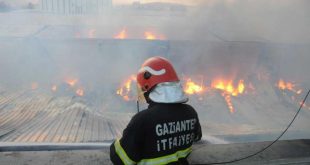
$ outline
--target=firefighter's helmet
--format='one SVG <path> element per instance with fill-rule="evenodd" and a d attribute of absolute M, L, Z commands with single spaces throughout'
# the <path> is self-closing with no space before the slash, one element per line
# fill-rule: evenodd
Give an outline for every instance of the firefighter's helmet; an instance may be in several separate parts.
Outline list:
<path fill-rule="evenodd" d="M 137 75 L 137 82 L 139 86 L 142 90 L 143 92 L 147 92 L 153 88 L 155 86 L 160 83 L 167 82 L 176 82 L 180 81 L 171 63 L 166 59 L 162 57 L 153 57 L 148 59 L 143 63 L 143 64 Z"/>
<path fill-rule="evenodd" d="M 183 103 L 189 100 L 188 99 L 184 92 L 180 81 L 171 63 L 167 59 L 160 57 L 152 57 L 144 62 L 142 66 L 137 75 L 138 96 L 138 100 L 143 100 L 147 102 L 151 100 L 152 101 L 158 103 Z"/>

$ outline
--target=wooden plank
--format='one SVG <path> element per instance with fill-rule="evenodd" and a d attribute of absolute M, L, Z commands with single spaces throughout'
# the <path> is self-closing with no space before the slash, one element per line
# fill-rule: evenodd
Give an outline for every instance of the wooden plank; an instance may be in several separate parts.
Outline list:
<path fill-rule="evenodd" d="M 94 115 L 90 113 L 87 111 L 88 115 L 88 119 L 86 125 L 83 138 L 83 142 L 87 142 L 91 141 L 92 125 Z"/>
<path fill-rule="evenodd" d="M 37 126 L 38 125 L 40 125 L 44 123 L 44 122 L 49 123 L 53 118 L 50 116 L 53 112 L 50 110 L 54 107 L 49 107 L 46 111 L 48 112 L 45 117 L 42 117 L 42 119 L 36 119 L 38 120 L 34 122 L 25 126 L 26 127 L 21 128 L 23 132 L 22 131 L 22 135 L 21 135 L 13 141 L 17 141 L 18 142 L 23 140 L 21 139 L 29 139 L 29 138 L 31 135 L 33 131 Z"/>
<path fill-rule="evenodd" d="M 0 100 L 0 105 L 6 104 L 12 102 L 14 100 L 15 100 L 21 96 L 26 92 L 24 91 L 20 91 L 22 92 L 14 92 L 9 94 L 5 94 L 5 95 L 1 101 Z"/>
<path fill-rule="evenodd" d="M 54 117 L 49 121 L 49 122 L 46 127 L 46 133 L 42 134 L 40 140 L 40 141 L 45 142 L 51 142 L 57 129 L 61 123 L 59 118 L 60 118 L 62 117 L 58 115 Z"/>
<path fill-rule="evenodd" d="M 74 110 L 70 109 L 71 110 L 66 110 L 66 112 L 64 112 L 61 114 L 62 116 L 61 118 L 63 119 L 59 122 L 61 122 L 61 126 L 60 124 L 56 131 L 53 138 L 52 137 L 52 142 L 59 142 L 63 141 L 62 136 L 64 129 L 68 123 L 69 121 L 68 122 L 68 117 L 72 117 L 75 112 Z"/>
<path fill-rule="evenodd" d="M 69 116 L 66 117 L 68 117 L 66 125 L 65 125 L 61 134 L 60 140 L 61 139 L 59 142 L 67 142 L 68 138 L 69 138 L 70 132 L 74 123 L 75 119 L 77 118 L 80 113 L 79 114 L 80 108 L 72 108 L 71 111 L 73 111 L 73 114 Z"/>
<path fill-rule="evenodd" d="M 44 130 L 44 131 L 37 141 L 44 142 L 50 142 L 48 141 L 47 141 L 49 133 L 50 135 L 52 131 L 52 129 L 55 125 L 56 120 L 57 114 L 59 114 L 62 108 L 58 106 L 57 101 L 54 102 L 52 102 L 52 107 L 47 111 L 50 111 L 51 112 L 49 116 L 48 117 L 48 121 L 43 130 Z M 68 105 L 61 105 L 65 107 Z"/>
<path fill-rule="evenodd" d="M 95 118 L 93 125 L 94 123 L 93 128 L 92 132 L 93 130 L 92 141 L 97 142 L 99 141 L 99 130 L 100 132 L 99 127 L 99 122 L 100 118 L 97 114 L 95 117 Z"/>
<path fill-rule="evenodd" d="M 27 101 L 23 103 L 22 103 L 17 106 L 12 110 L 5 116 L 1 116 L 3 120 L 1 122 L 0 129 L 3 128 L 6 123 L 15 118 L 21 115 L 20 113 L 24 113 L 28 111 L 24 111 L 25 107 L 29 106 L 29 104 L 31 101 L 31 99 L 27 99 Z"/>
<path fill-rule="evenodd" d="M 102 123 L 103 118 L 99 118 L 98 121 L 98 141 L 102 142 L 103 140 L 104 142 L 104 137 L 103 132 L 104 132 L 103 128 Z"/>
<path fill-rule="evenodd" d="M 79 124 L 80 127 L 79 127 L 77 136 L 76 137 L 75 142 L 82 142 L 83 140 L 86 127 L 86 125 L 88 118 L 88 113 L 84 111 L 83 110 L 82 119 Z"/>
<path fill-rule="evenodd" d="M 103 127 L 102 132 L 104 136 L 103 137 L 104 140 L 109 140 L 113 139 L 115 133 L 114 132 L 112 128 L 110 128 L 111 124 L 110 125 L 108 120 L 102 120 L 101 125 Z"/>
<path fill-rule="evenodd" d="M 19 129 L 17 128 L 25 122 L 29 120 L 35 115 L 33 110 L 28 110 L 33 107 L 35 106 L 33 104 L 29 104 L 27 105 L 22 109 L 20 111 L 22 114 L 17 113 L 20 115 L 14 115 L 15 118 L 10 118 L 10 120 L 5 124 L 1 126 L 1 128 L 12 129 Z"/>
<path fill-rule="evenodd" d="M 78 132 L 79 126 L 79 124 L 82 119 L 83 110 L 79 108 L 78 111 L 79 111 L 75 119 L 72 124 L 72 126 L 68 135 L 67 141 L 65 142 L 76 142 L 75 140 Z"/>
<path fill-rule="evenodd" d="M 98 124 L 95 123 L 98 123 L 98 116 L 96 114 L 92 114 L 93 118 L 92 122 L 91 133 L 90 140 L 88 141 L 94 142 L 98 140 Z"/>
<path fill-rule="evenodd" d="M 64 120 L 64 115 L 66 112 L 69 105 L 72 105 L 72 103 L 67 101 L 68 102 L 59 102 L 63 104 L 59 104 L 58 102 L 59 109 L 57 111 L 58 113 L 54 118 L 51 125 L 50 132 L 49 130 L 48 134 L 43 141 L 50 142 L 52 142 L 56 135 L 59 128 L 62 123 L 63 125 L 62 121 Z"/>
<path fill-rule="evenodd" d="M 44 109 L 42 106 L 41 109 L 42 113 L 36 117 L 34 121 L 37 121 L 32 123 L 31 123 L 35 129 L 32 129 L 34 130 L 28 133 L 37 135 L 35 137 L 37 138 L 32 138 L 31 137 L 30 142 L 38 142 L 42 135 L 46 134 L 45 129 L 50 123 L 52 118 L 51 119 L 50 114 L 52 114 L 52 111 L 47 111 L 48 109 L 47 108 L 48 104 L 47 106 L 46 104 L 50 102 L 48 102 L 45 104 Z"/>
<path fill-rule="evenodd" d="M 25 122 L 25 123 L 20 126 L 18 126 L 18 130 L 17 130 L 19 134 L 18 137 L 15 137 L 13 136 L 11 139 L 11 141 L 16 141 L 16 139 L 20 139 L 19 137 L 25 137 L 26 131 L 30 131 L 28 132 L 30 135 L 30 132 L 38 131 L 38 129 L 29 129 L 29 127 L 32 128 L 34 128 L 35 124 L 39 121 L 45 119 L 46 113 L 44 110 L 44 109 L 49 101 L 51 99 L 49 98 L 42 98 L 44 97 L 38 99 L 36 98 L 35 97 L 36 101 L 33 105 L 33 107 L 30 107 L 29 110 L 36 114 L 33 115 L 33 116 L 26 121 Z M 37 134 L 36 136 L 38 136 Z"/>
<path fill-rule="evenodd" d="M 60 113 L 57 115 L 52 119 L 50 124 L 49 125 L 51 126 L 50 130 L 47 135 L 43 135 L 45 136 L 42 141 L 52 142 L 52 140 L 54 137 L 57 131 L 58 127 L 62 124 L 61 120 L 63 120 L 63 115 L 62 117 L 61 113 Z"/>

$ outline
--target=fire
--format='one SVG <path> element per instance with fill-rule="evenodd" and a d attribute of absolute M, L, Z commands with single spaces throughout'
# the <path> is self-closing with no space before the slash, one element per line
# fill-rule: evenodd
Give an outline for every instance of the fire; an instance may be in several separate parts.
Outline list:
<path fill-rule="evenodd" d="M 309 109 L 310 111 L 310 106 L 308 104 L 307 106 L 305 102 L 303 105 L 303 106 L 305 109 Z M 303 102 L 300 102 L 300 106 L 302 103 Z"/>
<path fill-rule="evenodd" d="M 232 101 L 232 97 L 236 97 L 242 94 L 244 94 L 247 88 L 243 79 L 237 80 L 239 81 L 220 79 L 215 79 L 210 81 L 210 85 L 204 85 L 203 82 L 203 77 L 201 77 L 201 81 L 202 82 L 198 83 L 194 81 L 190 78 L 185 78 L 184 91 L 186 94 L 193 95 L 200 95 L 206 93 L 206 92 L 219 91 L 223 97 L 226 103 L 228 108 L 231 113 L 234 113 L 235 111 Z M 116 92 L 116 94 L 122 96 L 122 97 L 125 101 L 129 101 L 132 100 L 131 95 L 130 95 L 132 90 L 131 89 L 132 82 L 136 80 L 134 75 L 132 75 L 126 80 Z M 253 84 L 250 89 L 254 90 Z M 204 98 L 200 97 L 198 98 L 201 100 Z"/>
<path fill-rule="evenodd" d="M 277 87 L 281 90 L 282 90 L 284 95 L 285 91 L 289 91 L 293 93 L 290 93 L 294 95 L 291 95 L 291 100 L 295 102 L 297 101 L 295 96 L 298 95 L 300 95 L 303 91 L 303 90 L 299 88 L 299 90 L 296 83 L 285 81 L 282 79 L 281 79 L 277 82 L 276 87 Z M 304 103 L 303 107 L 310 110 L 310 106 L 305 103 Z M 302 103 L 303 102 L 299 102 L 300 106 Z"/>
<path fill-rule="evenodd" d="M 281 78 L 278 82 L 278 87 L 283 90 L 288 89 L 288 90 L 292 90 L 294 85 L 293 84 L 289 82 L 284 82 Z"/>
<path fill-rule="evenodd" d="M 80 88 L 76 90 L 76 94 L 79 96 L 83 96 L 84 94 L 84 90 Z"/>
<path fill-rule="evenodd" d="M 57 91 L 57 86 L 55 85 L 53 85 L 51 89 L 52 89 L 53 92 Z"/>
<path fill-rule="evenodd" d="M 95 38 L 95 36 L 96 30 L 94 29 L 90 29 L 88 32 L 88 38 Z"/>
<path fill-rule="evenodd" d="M 228 107 L 230 112 L 233 113 L 235 112 L 233 105 L 231 101 L 231 96 L 230 95 L 226 93 L 222 93 L 222 95 L 224 98 Z"/>
<path fill-rule="evenodd" d="M 150 40 L 155 40 L 156 38 L 156 36 L 150 32 L 144 32 L 145 39 Z"/>
<path fill-rule="evenodd" d="M 123 30 L 119 32 L 119 33 L 114 36 L 114 39 L 124 39 L 128 38 L 127 30 L 125 29 L 123 29 Z"/>
<path fill-rule="evenodd" d="M 69 78 L 65 80 L 66 83 L 72 87 L 75 86 L 78 81 L 78 79 L 73 79 Z"/>
<path fill-rule="evenodd" d="M 212 81 L 211 86 L 212 88 L 221 90 L 222 92 L 223 90 L 222 94 L 231 113 L 234 113 L 235 111 L 231 100 L 231 96 L 238 96 L 239 94 L 243 94 L 245 90 L 245 87 L 244 80 L 240 79 L 237 86 L 234 86 L 233 81 L 231 80 L 226 81 L 224 80 L 216 80 Z"/>
<path fill-rule="evenodd" d="M 199 93 L 203 92 L 204 87 L 201 85 L 199 85 L 194 82 L 190 79 L 187 79 L 186 84 L 185 82 L 185 87 L 184 92 L 188 94 L 192 94 Z"/>
<path fill-rule="evenodd" d="M 33 82 L 31 85 L 31 89 L 34 90 L 38 88 L 38 83 L 37 82 Z"/>
<path fill-rule="evenodd" d="M 243 93 L 245 89 L 244 80 L 240 80 L 238 84 L 238 90 L 239 94 L 242 94 Z"/>
<path fill-rule="evenodd" d="M 230 112 L 233 113 L 235 112 L 231 99 L 231 95 L 235 97 L 245 92 L 245 85 L 244 80 L 240 79 L 237 84 L 232 83 L 235 81 L 231 80 L 217 79 L 211 81 L 211 85 L 209 86 L 204 86 L 201 82 L 199 86 L 198 84 L 194 82 L 190 79 L 190 78 L 186 80 L 185 85 L 184 92 L 191 95 L 194 94 L 200 94 L 204 92 L 211 91 L 205 89 L 216 89 L 221 91 L 221 94 L 225 100 L 226 103 Z M 255 88 L 253 87 L 252 87 L 253 89 Z"/>
<path fill-rule="evenodd" d="M 149 40 L 165 40 L 165 36 L 161 34 L 156 34 L 153 32 L 149 31 L 145 31 L 144 33 L 143 31 L 143 38 Z M 128 32 L 126 28 L 123 28 L 122 30 L 112 37 L 115 39 L 127 39 L 128 37 Z M 142 38 L 140 35 L 138 38 Z M 136 37 L 137 39 L 137 36 L 133 36 Z"/>
<path fill-rule="evenodd" d="M 227 81 L 223 80 L 216 80 L 211 83 L 211 87 L 217 89 L 221 90 L 227 93 L 232 95 L 233 96 L 238 96 L 240 94 L 244 93 L 245 88 L 244 81 L 245 80 L 239 80 L 237 87 L 234 87 L 233 82 L 232 80 Z"/>
<path fill-rule="evenodd" d="M 300 89 L 296 89 L 296 84 L 291 82 L 287 82 L 282 79 L 280 79 L 276 85 L 279 89 L 284 90 L 288 90 L 293 92 L 297 94 L 301 94 L 302 92 L 302 90 Z"/>
<path fill-rule="evenodd" d="M 117 91 L 116 93 L 121 96 L 122 96 L 125 101 L 130 101 L 131 99 L 129 95 L 131 91 L 131 87 L 132 81 L 136 81 L 136 77 L 133 75 L 131 75 L 130 78 L 129 78 L 125 81 Z"/>
<path fill-rule="evenodd" d="M 158 36 L 151 32 L 147 31 L 145 32 L 144 33 L 144 38 L 148 40 L 155 40 L 160 39 L 158 40 L 163 40 L 166 38 L 162 35 L 160 35 Z"/>

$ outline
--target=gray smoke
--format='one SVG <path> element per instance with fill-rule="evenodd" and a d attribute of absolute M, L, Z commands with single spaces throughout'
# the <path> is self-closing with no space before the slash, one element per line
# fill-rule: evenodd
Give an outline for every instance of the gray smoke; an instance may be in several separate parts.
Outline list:
<path fill-rule="evenodd" d="M 0 13 L 0 94 L 4 95 L 23 90 L 31 91 L 33 83 L 37 83 L 38 89 L 33 94 L 44 93 L 58 97 L 51 92 L 52 85 L 57 85 L 58 89 L 65 92 L 58 95 L 69 97 L 75 96 L 75 91 L 70 91 L 65 81 L 69 79 L 78 79 L 75 89 L 81 88 L 85 90 L 84 102 L 100 110 L 104 109 L 120 112 L 136 112 L 135 101 L 126 102 L 116 95 L 116 91 L 129 76 L 136 73 L 143 61 L 152 56 L 164 56 L 172 61 L 181 79 L 183 76 L 198 78 L 203 77 L 206 86 L 210 85 L 210 79 L 219 78 L 237 80 L 244 79 L 246 83 L 252 82 L 256 89 L 253 95 L 243 95 L 231 98 L 232 103 L 236 110 L 236 114 L 230 114 L 225 101 L 220 92 L 191 97 L 190 102 L 198 111 L 204 128 L 214 135 L 221 134 L 234 134 L 239 131 L 244 133 L 259 131 L 269 131 L 276 135 L 279 130 L 287 124 L 298 104 L 291 100 L 292 93 L 284 94 L 274 86 L 279 79 L 295 82 L 305 91 L 310 85 L 309 69 L 310 55 L 310 5 L 308 0 L 259 0 L 255 1 L 243 0 L 200 0 L 198 6 L 185 6 L 177 4 L 168 4 L 161 3 L 114 6 L 99 14 L 92 12 L 78 15 L 38 10 L 40 6 L 35 10 L 14 10 Z M 296 127 L 300 126 L 302 134 L 309 126 L 308 111 L 304 111 Z M 166 40 L 145 40 L 144 31 L 149 31 L 158 36 L 162 34 Z M 116 40 L 112 38 L 124 29 L 127 30 L 128 38 L 124 40 Z M 260 81 L 259 77 L 267 77 L 268 81 Z M 303 92 L 296 100 L 302 99 Z M 131 84 L 132 89 L 135 90 L 135 84 Z"/>

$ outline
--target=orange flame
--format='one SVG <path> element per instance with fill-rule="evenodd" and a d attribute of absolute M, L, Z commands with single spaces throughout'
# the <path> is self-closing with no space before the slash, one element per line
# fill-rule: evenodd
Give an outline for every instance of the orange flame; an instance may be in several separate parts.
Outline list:
<path fill-rule="evenodd" d="M 84 94 L 84 90 L 80 88 L 76 90 L 76 94 L 79 96 L 83 96 Z"/>
<path fill-rule="evenodd" d="M 163 40 L 166 38 L 162 35 L 157 36 L 157 35 L 151 32 L 147 31 L 145 32 L 144 33 L 144 38 L 148 40 L 155 40 L 160 39 L 158 40 Z"/>
<path fill-rule="evenodd" d="M 280 79 L 276 85 L 279 89 L 284 90 L 288 90 L 293 92 L 297 94 L 301 94 L 302 92 L 302 90 L 300 89 L 296 90 L 298 89 L 294 89 L 296 88 L 296 84 L 295 84 L 291 82 L 285 82 L 284 80 Z"/>
<path fill-rule="evenodd" d="M 199 83 L 192 81 L 192 79 L 191 78 L 187 78 L 184 87 L 184 91 L 185 93 L 190 95 L 197 94 L 201 94 L 205 92 L 210 91 L 213 89 L 221 90 L 221 94 L 225 100 L 226 103 L 228 108 L 231 113 L 234 113 L 235 111 L 232 101 L 232 96 L 237 96 L 245 93 L 246 87 L 243 79 L 240 79 L 237 84 L 232 83 L 234 82 L 233 80 L 217 79 L 216 79 L 212 81 L 211 82 L 210 88 L 209 86 L 204 86 L 202 82 L 199 84 Z M 132 76 L 126 80 L 116 92 L 116 94 L 122 96 L 123 100 L 129 101 L 133 99 L 131 97 L 130 99 L 131 87 L 132 81 L 136 81 L 135 77 L 133 74 Z M 254 90 L 254 89 L 253 85 L 249 84 L 252 86 L 251 89 Z M 201 100 L 204 98 L 200 97 L 199 99 Z"/>
<path fill-rule="evenodd" d="M 136 79 L 135 75 L 131 75 L 130 78 L 127 79 L 124 84 L 122 84 L 120 88 L 117 90 L 116 94 L 122 96 L 125 101 L 130 101 L 131 99 L 129 95 L 131 91 L 131 87 L 132 81 L 136 81 Z"/>
<path fill-rule="evenodd" d="M 57 86 L 55 85 L 53 85 L 51 89 L 52 89 L 53 92 L 57 91 Z"/>
<path fill-rule="evenodd" d="M 238 93 L 241 94 L 243 93 L 245 89 L 244 80 L 239 80 L 238 87 Z"/>
<path fill-rule="evenodd" d="M 38 88 L 38 83 L 37 82 L 33 82 L 31 85 L 31 89 L 34 90 Z"/>
<path fill-rule="evenodd" d="M 66 83 L 72 87 L 75 86 L 78 81 L 78 79 L 73 79 L 69 78 L 65 80 Z"/>
<path fill-rule="evenodd" d="M 235 87 L 233 81 L 233 80 L 216 79 L 211 82 L 211 87 L 203 86 L 202 83 L 199 85 L 191 80 L 192 79 L 187 79 L 185 85 L 184 92 L 191 95 L 194 94 L 199 94 L 206 91 L 206 89 L 210 89 L 209 88 L 213 89 L 217 89 L 222 91 L 222 95 L 224 98 L 230 112 L 233 113 L 235 112 L 231 99 L 231 96 L 237 96 L 244 93 L 245 91 L 245 85 L 244 80 L 241 79 Z"/>
<path fill-rule="evenodd" d="M 128 30 L 124 29 L 121 31 L 112 38 L 116 39 L 126 39 L 128 36 L 127 31 Z"/>
<path fill-rule="evenodd" d="M 230 95 L 226 93 L 222 93 L 222 95 L 224 98 L 228 107 L 230 112 L 233 113 L 235 112 L 231 99 L 231 96 Z"/>
<path fill-rule="evenodd" d="M 155 40 L 156 38 L 156 36 L 150 32 L 144 32 L 145 39 L 150 40 Z"/>
<path fill-rule="evenodd" d="M 212 82 L 211 87 L 217 89 L 221 90 L 234 96 L 238 96 L 238 95 L 243 93 L 245 89 L 244 80 L 239 80 L 238 85 L 237 87 L 234 87 L 233 82 L 232 80 L 227 81 L 223 80 L 216 80 Z"/>
<path fill-rule="evenodd" d="M 194 94 L 203 92 L 204 87 L 201 85 L 199 85 L 194 82 L 190 79 L 187 79 L 186 83 L 185 84 L 184 92 L 188 94 Z"/>
<path fill-rule="evenodd" d="M 299 103 L 300 107 L 302 104 L 304 105 L 302 107 L 306 109 L 309 109 L 310 111 L 310 106 L 305 103 L 303 104 L 303 102 L 301 100 Z M 293 99 L 291 100 L 295 101 L 295 99 Z"/>
<path fill-rule="evenodd" d="M 90 29 L 88 32 L 88 38 L 95 38 L 95 36 L 96 30 L 94 29 Z"/>
<path fill-rule="evenodd" d="M 232 80 L 224 81 L 226 80 L 216 80 L 212 81 L 211 86 L 212 88 L 221 90 L 223 91 L 222 95 L 224 98 L 229 109 L 231 113 L 234 113 L 235 111 L 231 100 L 231 96 L 238 96 L 239 94 L 243 94 L 245 90 L 245 87 L 244 80 L 240 79 L 242 80 L 239 80 L 238 85 L 235 87 Z"/>

